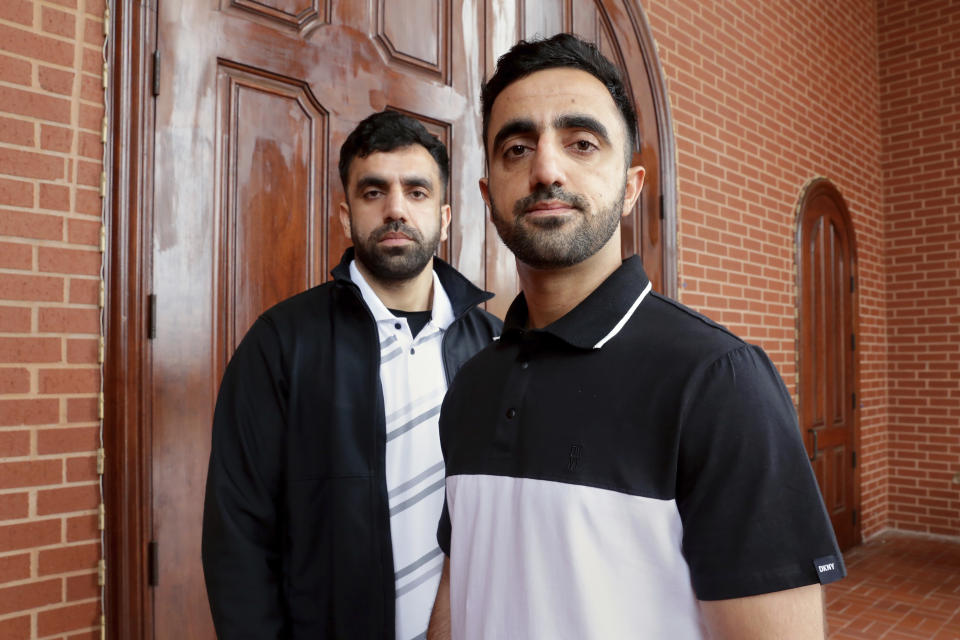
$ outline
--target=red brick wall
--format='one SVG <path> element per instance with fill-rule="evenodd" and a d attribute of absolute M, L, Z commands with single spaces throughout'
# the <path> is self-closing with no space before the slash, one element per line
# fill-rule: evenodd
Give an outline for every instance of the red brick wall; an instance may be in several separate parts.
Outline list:
<path fill-rule="evenodd" d="M 879 2 L 881 113 L 884 152 L 881 170 L 888 246 L 886 262 L 889 318 L 890 458 L 890 520 L 898 528 L 955 536 L 960 535 L 960 3 L 949 1 L 883 0 Z"/>
<path fill-rule="evenodd" d="M 100 554 L 97 512 L 99 501 L 95 458 L 98 445 L 97 395 L 100 387 L 98 356 L 99 321 L 101 122 L 104 113 L 101 84 L 104 0 L 0 0 L 0 638 L 97 638 L 99 595 L 95 571 Z"/>
<path fill-rule="evenodd" d="M 889 525 L 960 536 L 958 485 L 950 481 L 960 469 L 960 297 L 960 194 L 957 183 L 960 132 L 958 3 L 875 0 L 754 1 L 646 0 L 643 4 L 656 37 L 670 94 L 678 144 L 680 298 L 769 350 L 792 392 L 796 392 L 794 211 L 804 182 L 816 176 L 828 176 L 843 193 L 855 224 L 859 262 L 863 531 L 868 536 Z M 98 276 L 100 130 L 103 107 L 100 84 L 103 0 L 0 0 L 0 638 L 95 637 L 97 540 L 96 507 Z"/>
<path fill-rule="evenodd" d="M 855 228 L 859 271 L 859 333 L 863 534 L 869 536 L 887 525 L 887 398 L 886 385 L 887 313 L 882 204 L 876 2 L 872 0 L 807 0 L 702 2 L 698 0 L 659 0 L 642 2 L 655 35 L 669 91 L 677 136 L 680 299 L 768 350 L 795 398 L 797 382 L 795 260 L 796 206 L 805 182 L 819 175 L 829 178 L 844 196 Z"/>

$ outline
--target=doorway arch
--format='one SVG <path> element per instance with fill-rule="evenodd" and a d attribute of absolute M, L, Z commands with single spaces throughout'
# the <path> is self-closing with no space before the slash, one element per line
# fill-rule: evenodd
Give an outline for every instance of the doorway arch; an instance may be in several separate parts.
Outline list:
<path fill-rule="evenodd" d="M 859 419 L 857 337 L 857 268 L 855 231 L 845 202 L 840 192 L 830 180 L 820 177 L 808 182 L 802 190 L 797 207 L 796 251 L 798 312 L 797 351 L 799 378 L 798 388 L 800 429 L 841 549 L 851 548 L 860 542 L 860 499 L 858 453 L 859 437 Z"/>

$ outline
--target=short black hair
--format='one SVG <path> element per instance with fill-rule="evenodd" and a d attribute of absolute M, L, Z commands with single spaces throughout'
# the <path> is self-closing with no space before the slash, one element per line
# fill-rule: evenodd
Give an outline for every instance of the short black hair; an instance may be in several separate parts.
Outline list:
<path fill-rule="evenodd" d="M 388 152 L 414 145 L 419 145 L 425 148 L 435 161 L 438 167 L 444 201 L 446 196 L 449 173 L 449 162 L 447 150 L 442 141 L 428 131 L 421 122 L 412 117 L 395 111 L 387 110 L 370 115 L 361 121 L 348 136 L 341 147 L 338 168 L 341 181 L 345 194 L 347 193 L 350 166 L 355 157 L 364 158 L 375 152 Z"/>
<path fill-rule="evenodd" d="M 555 68 L 574 68 L 590 73 L 606 87 L 621 114 L 626 128 L 629 145 L 626 151 L 628 166 L 630 162 L 632 151 L 638 147 L 637 116 L 631 99 L 627 92 L 620 71 L 594 45 L 570 34 L 562 33 L 547 39 L 521 40 L 498 59 L 495 73 L 483 86 L 481 92 L 483 144 L 486 149 L 490 116 L 494 101 L 507 86 L 537 71 Z"/>

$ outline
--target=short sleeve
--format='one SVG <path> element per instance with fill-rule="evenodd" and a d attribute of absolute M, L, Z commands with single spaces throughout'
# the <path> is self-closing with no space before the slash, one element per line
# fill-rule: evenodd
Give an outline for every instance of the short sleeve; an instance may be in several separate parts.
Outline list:
<path fill-rule="evenodd" d="M 749 596 L 808 585 L 821 581 L 816 566 L 831 557 L 841 569 L 831 575 L 839 578 L 845 574 L 841 556 L 801 438 L 792 401 L 772 362 L 760 348 L 747 345 L 729 352 L 703 368 L 688 389 L 683 401 L 677 483 L 677 502 L 683 525 L 683 550 L 698 599 L 715 600 Z"/>

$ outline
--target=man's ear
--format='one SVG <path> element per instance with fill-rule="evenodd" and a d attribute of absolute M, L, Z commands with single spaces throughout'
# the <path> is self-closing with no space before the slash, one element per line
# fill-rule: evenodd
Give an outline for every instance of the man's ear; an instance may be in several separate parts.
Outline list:
<path fill-rule="evenodd" d="M 345 236 L 348 240 L 352 240 L 350 213 L 349 204 L 345 201 L 341 201 L 339 204 L 338 211 L 339 219 Z"/>
<path fill-rule="evenodd" d="M 479 189 L 482 197 L 488 208 L 492 210 L 490 203 L 489 188 L 488 177 L 481 177 L 478 182 Z"/>
<path fill-rule="evenodd" d="M 622 216 L 625 217 L 631 213 L 634 206 L 641 193 L 645 174 L 645 170 L 643 166 L 639 165 L 635 165 L 628 168 L 624 192 L 624 196 Z"/>
<path fill-rule="evenodd" d="M 449 204 L 446 204 L 441 207 L 440 214 L 440 241 L 446 241 L 448 237 L 448 230 L 451 219 L 451 208 Z"/>

